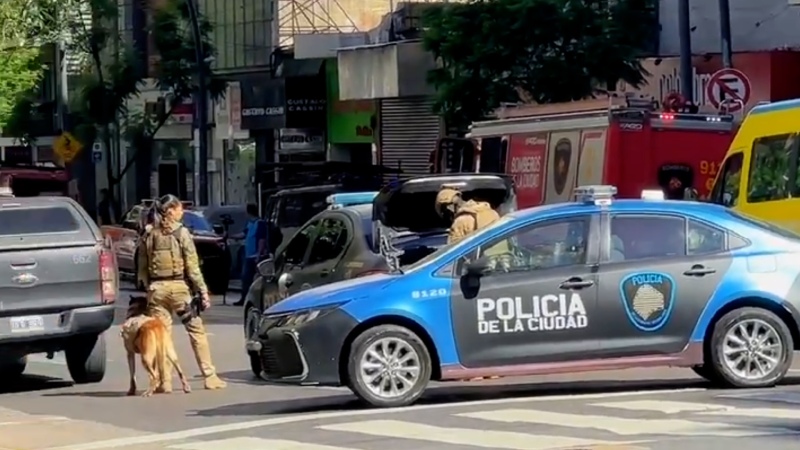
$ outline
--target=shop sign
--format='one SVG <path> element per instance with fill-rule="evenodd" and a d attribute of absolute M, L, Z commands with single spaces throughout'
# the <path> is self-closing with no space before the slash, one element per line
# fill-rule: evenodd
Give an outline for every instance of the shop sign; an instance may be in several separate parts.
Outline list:
<path fill-rule="evenodd" d="M 316 151 L 324 149 L 324 138 L 322 130 L 316 129 L 281 129 L 279 132 L 279 150 L 288 151 Z"/>
<path fill-rule="evenodd" d="M 328 93 L 328 112 L 327 117 L 328 141 L 333 144 L 369 144 L 373 143 L 375 131 L 372 127 L 375 120 L 376 106 L 374 100 L 361 100 L 345 101 L 339 100 L 338 77 L 337 66 L 334 59 L 333 63 L 326 63 L 326 77 Z"/>
<path fill-rule="evenodd" d="M 283 80 L 277 79 L 268 79 L 263 75 L 249 77 L 241 81 L 240 86 L 239 102 L 241 110 L 241 129 L 278 129 L 285 126 L 285 88 Z"/>

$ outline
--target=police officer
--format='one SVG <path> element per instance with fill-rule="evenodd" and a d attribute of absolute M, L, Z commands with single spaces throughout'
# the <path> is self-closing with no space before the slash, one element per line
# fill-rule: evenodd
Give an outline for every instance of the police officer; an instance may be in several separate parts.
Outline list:
<path fill-rule="evenodd" d="M 200 295 L 205 308 L 210 307 L 208 289 L 201 273 L 195 246 L 189 231 L 182 226 L 183 206 L 181 201 L 173 195 L 165 195 L 153 206 L 158 209 L 158 220 L 153 228 L 143 236 L 138 253 L 139 278 L 147 288 L 148 296 L 148 314 L 161 320 L 171 329 L 173 314 L 179 316 L 186 329 L 202 375 L 206 389 L 223 389 L 228 385 L 217 376 L 215 368 L 212 363 L 208 340 L 202 319 L 191 311 L 192 296 L 186 278 Z M 172 392 L 171 372 L 163 382 L 160 392 Z"/>
<path fill-rule="evenodd" d="M 437 213 L 441 216 L 452 222 L 448 234 L 448 244 L 457 242 L 478 230 L 485 228 L 499 219 L 499 215 L 488 202 L 470 200 L 464 201 L 461 193 L 456 186 L 449 185 L 443 185 L 436 198 L 435 205 Z"/>

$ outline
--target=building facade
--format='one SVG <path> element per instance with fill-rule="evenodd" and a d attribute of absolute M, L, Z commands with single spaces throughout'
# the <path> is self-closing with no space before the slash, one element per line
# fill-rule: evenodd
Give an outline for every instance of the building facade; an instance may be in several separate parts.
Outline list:
<path fill-rule="evenodd" d="M 778 49 L 800 49 L 800 34 L 796 33 L 795 28 L 800 18 L 800 3 L 796 0 L 760 0 L 756 2 L 749 0 L 730 0 L 731 40 L 734 51 L 741 52 L 754 52 Z M 702 55 L 720 53 L 719 10 L 717 1 L 691 1 L 690 12 L 692 32 L 692 49 L 694 54 Z M 671 0 L 661 0 L 659 10 L 661 27 L 659 51 L 659 56 L 674 56 L 679 54 L 678 2 Z"/>

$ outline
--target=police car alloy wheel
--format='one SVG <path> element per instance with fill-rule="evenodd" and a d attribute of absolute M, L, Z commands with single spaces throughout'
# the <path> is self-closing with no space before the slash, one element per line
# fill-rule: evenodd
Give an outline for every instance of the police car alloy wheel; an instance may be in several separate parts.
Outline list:
<path fill-rule="evenodd" d="M 352 344 L 348 369 L 350 387 L 360 399 L 372 406 L 379 407 L 396 407 L 410 405 L 422 395 L 429 382 L 431 374 L 431 358 L 425 345 L 415 333 L 403 327 L 392 325 L 382 325 L 367 330 L 357 337 Z"/>
<path fill-rule="evenodd" d="M 731 311 L 725 315 L 716 323 L 710 344 L 710 365 L 724 384 L 734 387 L 748 388 L 773 386 L 783 379 L 791 366 L 794 346 L 791 333 L 786 324 L 775 314 L 765 309 L 748 307 Z"/>

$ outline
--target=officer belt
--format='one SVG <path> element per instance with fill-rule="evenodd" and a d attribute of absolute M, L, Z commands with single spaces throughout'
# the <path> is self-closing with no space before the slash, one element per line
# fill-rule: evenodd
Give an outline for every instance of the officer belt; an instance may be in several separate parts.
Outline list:
<path fill-rule="evenodd" d="M 151 277 L 150 280 L 153 281 L 183 281 L 185 277 L 181 276 L 169 276 L 167 277 Z"/>

